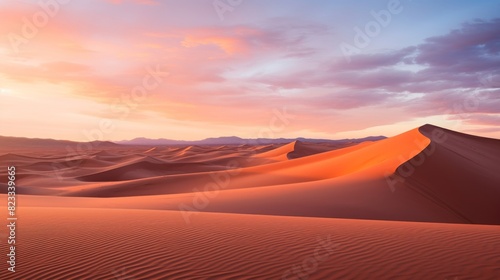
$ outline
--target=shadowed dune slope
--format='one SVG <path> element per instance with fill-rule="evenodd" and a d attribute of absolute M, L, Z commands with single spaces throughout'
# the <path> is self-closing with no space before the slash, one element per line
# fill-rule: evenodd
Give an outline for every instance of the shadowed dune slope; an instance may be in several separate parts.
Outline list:
<path fill-rule="evenodd" d="M 256 154 L 252 157 L 259 158 L 264 158 L 276 161 L 284 161 L 292 159 L 300 158 L 317 154 L 327 152 L 344 148 L 352 146 L 357 145 L 357 143 L 341 143 L 343 144 L 335 143 L 308 143 L 297 140 L 266 152 Z"/>
<path fill-rule="evenodd" d="M 487 224 L 500 224 L 500 140 L 478 137 L 460 133 L 430 125 L 425 125 L 419 129 L 424 135 L 432 140 L 431 144 L 413 159 L 399 167 L 393 179 L 395 185 L 399 187 L 408 187 L 417 191 L 431 200 L 453 211 L 469 222 Z"/>
<path fill-rule="evenodd" d="M 311 143 L 300 141 L 295 141 L 295 145 L 293 150 L 287 154 L 287 159 L 292 159 L 304 157 L 312 155 L 329 151 L 336 150 L 352 146 L 359 145 L 363 145 L 367 143 L 371 143 L 371 141 L 367 141 L 359 143 L 345 143 L 341 144 L 323 143 Z"/>

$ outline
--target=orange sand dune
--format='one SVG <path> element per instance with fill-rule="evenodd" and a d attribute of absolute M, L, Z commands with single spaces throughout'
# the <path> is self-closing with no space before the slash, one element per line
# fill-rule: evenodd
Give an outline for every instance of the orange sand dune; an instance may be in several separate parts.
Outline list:
<path fill-rule="evenodd" d="M 397 189 L 406 187 L 414 190 L 438 204 L 453 211 L 464 219 L 473 223 L 494 224 L 500 224 L 500 141 L 463 134 L 429 125 L 419 128 L 426 137 L 434 138 L 433 143 L 409 162 L 399 167 L 396 173 L 392 178 Z"/>
<path fill-rule="evenodd" d="M 231 179 L 224 187 L 225 189 L 248 188 L 279 185 L 315 181 L 339 177 L 376 166 L 378 169 L 375 175 L 380 177 L 385 173 L 394 171 L 398 165 L 414 156 L 429 143 L 429 139 L 421 135 L 416 129 L 395 137 L 368 144 L 318 154 L 288 161 L 261 165 L 233 170 L 230 167 L 225 171 L 155 177 L 135 180 L 111 185 L 104 184 L 100 187 L 76 192 L 65 192 L 64 195 L 105 197 L 114 196 L 128 196 L 166 194 L 192 192 L 194 187 L 203 187 L 208 183 L 220 177 L 226 178 L 230 175 Z M 236 161 L 235 166 L 241 166 L 240 161 Z M 416 143 L 423 145 L 420 150 Z M 114 176 L 108 180 L 113 180 Z"/>
<path fill-rule="evenodd" d="M 178 210 L 191 207 L 200 196 L 205 196 L 204 188 L 210 188 L 216 195 L 201 207 L 195 210 L 216 212 L 347 218 L 436 222 L 500 224 L 497 218 L 497 212 L 482 213 L 482 219 L 464 217 L 461 206 L 452 207 L 414 187 L 403 188 L 391 185 L 391 175 L 401 164 L 417 155 L 430 145 L 430 140 L 416 129 L 406 133 L 373 143 L 365 143 L 355 146 L 285 161 L 248 167 L 209 172 L 198 172 L 186 174 L 158 176 L 158 172 L 174 172 L 175 165 L 156 164 L 164 161 L 155 162 L 152 166 L 146 165 L 143 160 L 84 177 L 77 177 L 66 186 L 60 185 L 44 190 L 40 188 L 35 191 L 21 189 L 27 194 L 40 194 L 80 197 L 118 197 L 109 205 L 116 205 L 121 208 Z M 298 143 L 292 143 L 259 155 L 271 156 L 288 152 Z M 43 206 L 37 198 L 31 198 L 26 202 Z M 88 199 L 85 205 L 101 204 Z M 61 206 L 70 206 L 73 204 L 69 201 Z M 488 201 L 495 201 L 495 196 L 491 196 Z M 435 159 L 444 163 L 446 159 Z M 87 180 L 95 183 L 86 184 Z"/>
<path fill-rule="evenodd" d="M 202 172 L 207 171 L 220 170 L 224 167 L 216 167 L 207 165 L 203 163 L 192 162 L 188 163 L 171 163 L 165 162 L 152 158 L 143 158 L 124 165 L 122 163 L 119 167 L 105 168 L 108 170 L 100 171 L 95 173 L 77 177 L 78 180 L 95 182 L 98 181 L 102 182 L 111 181 L 121 181 L 137 179 L 148 177 L 153 177 L 174 174 L 180 174 Z"/>
<path fill-rule="evenodd" d="M 8 165 L 16 165 L 16 186 L 20 227 L 18 272 L 15 279 L 307 279 L 424 279 L 500 279 L 500 242 L 498 233 L 500 221 L 500 140 L 476 137 L 426 125 L 396 136 L 375 142 L 338 146 L 332 144 L 294 142 L 282 145 L 246 145 L 167 147 L 124 146 L 107 144 L 80 154 L 68 148 L 66 141 L 59 148 L 54 141 L 43 141 L 40 147 L 27 140 L 33 147 L 19 145 L 0 148 L 0 160 Z M 329 257 L 320 261 L 314 257 L 318 244 L 317 238 L 330 238 L 336 245 Z M 0 200 L 7 201 L 7 168 L 0 169 Z"/>
<path fill-rule="evenodd" d="M 496 226 L 480 226 L 328 219 L 200 213 L 188 226 L 178 212 L 164 211 L 117 210 L 92 209 L 22 208 L 19 216 L 24 228 L 18 234 L 20 259 L 15 279 L 258 279 L 325 279 L 498 279 L 500 275 L 500 237 Z M 1 250 L 6 251 L 4 242 Z"/>
<path fill-rule="evenodd" d="M 340 144 L 320 143 L 312 143 L 297 141 L 296 140 L 294 150 L 288 154 L 288 159 L 293 159 L 312 155 L 329 151 L 336 150 L 352 146 L 361 145 L 365 145 L 372 142 L 369 141 L 363 142 L 359 144 L 353 143 Z"/>
<path fill-rule="evenodd" d="M 270 159 L 276 161 L 281 161 L 288 160 L 288 154 L 294 151 L 297 141 L 296 141 L 289 143 L 282 146 L 278 148 L 268 151 L 254 155 L 254 157 L 259 158 L 265 158 Z"/>
<path fill-rule="evenodd" d="M 336 150 L 355 145 L 354 143 L 341 144 L 319 143 L 308 143 L 296 140 L 292 142 L 271 150 L 254 155 L 255 158 L 266 158 L 275 161 L 285 161 L 290 159 L 294 159 L 312 155 L 329 151 Z M 366 142 L 365 144 L 370 142 Z"/>

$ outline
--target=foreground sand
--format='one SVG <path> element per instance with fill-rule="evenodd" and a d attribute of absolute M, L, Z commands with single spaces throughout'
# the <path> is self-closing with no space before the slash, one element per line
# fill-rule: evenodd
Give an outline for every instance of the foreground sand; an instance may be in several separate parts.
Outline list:
<path fill-rule="evenodd" d="M 500 273 L 500 239 L 498 227 L 490 226 L 441 224 L 353 220 L 202 213 L 195 217 L 191 225 L 187 225 L 176 211 L 165 211 L 53 208 L 23 208 L 20 215 L 23 226 L 18 238 L 23 241 L 19 246 L 22 261 L 19 266 L 18 279 L 299 279 L 298 276 L 310 279 L 496 279 Z"/>
<path fill-rule="evenodd" d="M 427 125 L 384 140 L 341 146 L 328 144 L 295 142 L 284 145 L 267 145 L 162 147 L 126 146 L 103 144 L 83 154 L 67 152 L 67 145 L 1 146 L 0 153 L 1 165 L 15 165 L 17 170 L 19 263 L 15 277 L 0 272 L 0 279 L 281 279 L 358 279 L 500 279 L 500 141 L 466 135 Z M 328 258 L 314 257 L 319 244 L 318 238 L 322 240 L 330 238 L 335 248 L 327 248 Z M 6 167 L 0 170 L 1 201 L 6 201 Z M 306 271 L 297 270 L 305 260 Z"/>

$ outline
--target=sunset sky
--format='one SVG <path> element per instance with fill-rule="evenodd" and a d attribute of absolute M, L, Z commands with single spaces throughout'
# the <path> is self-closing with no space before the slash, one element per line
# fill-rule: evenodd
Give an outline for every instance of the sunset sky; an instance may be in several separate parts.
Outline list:
<path fill-rule="evenodd" d="M 202 0 L 165 1 L 145 0 L 59 0 L 0 0 L 0 135 L 75 140 L 121 140 L 141 137 L 191 140 L 232 135 L 248 138 L 277 137 L 342 138 L 376 135 L 391 136 L 427 123 L 478 135 L 500 138 L 500 1 L 429 1 L 393 0 L 384 1 Z M 45 10 L 40 3 L 53 3 Z M 283 123 L 282 114 L 289 114 Z"/>

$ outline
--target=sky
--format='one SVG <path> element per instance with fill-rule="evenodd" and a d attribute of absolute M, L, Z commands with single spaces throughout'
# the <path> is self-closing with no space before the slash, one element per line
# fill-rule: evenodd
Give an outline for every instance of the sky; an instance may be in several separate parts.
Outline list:
<path fill-rule="evenodd" d="M 476 135 L 500 138 L 500 1 L 368 0 L 364 1 L 274 0 L 157 0 L 0 0 L 0 135 L 85 141 L 130 139 L 138 137 L 192 140 L 231 135 L 247 138 L 301 137 L 338 139 L 379 135 L 392 136 L 428 123 Z"/>

